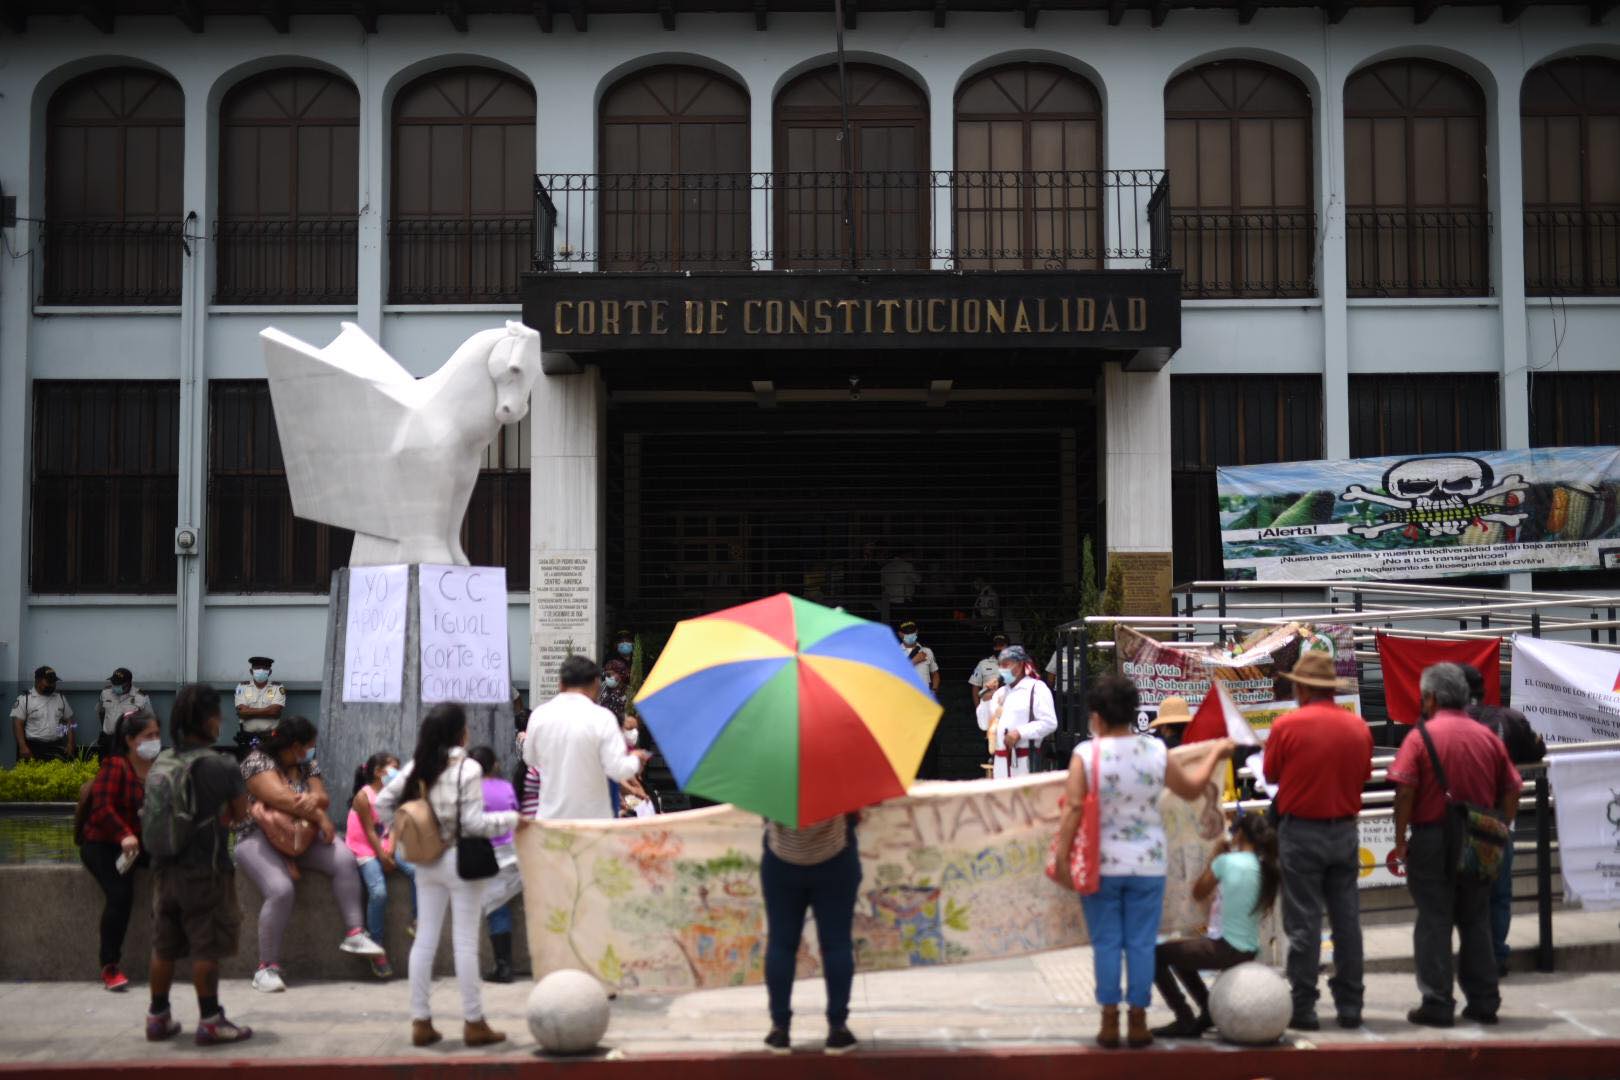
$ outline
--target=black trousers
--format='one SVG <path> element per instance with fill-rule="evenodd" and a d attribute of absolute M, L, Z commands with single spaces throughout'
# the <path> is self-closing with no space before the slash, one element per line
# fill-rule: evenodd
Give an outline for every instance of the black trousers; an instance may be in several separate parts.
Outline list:
<path fill-rule="evenodd" d="M 1331 929 L 1334 954 L 1334 973 L 1328 982 L 1339 1015 L 1360 1016 L 1363 1004 L 1363 947 L 1359 913 L 1358 875 L 1360 870 L 1357 826 L 1354 820 L 1327 822 L 1290 817 L 1283 817 L 1279 830 L 1283 924 L 1288 943 L 1287 970 L 1296 1017 L 1313 1013 L 1317 1002 L 1322 920 L 1325 913 Z"/>
<path fill-rule="evenodd" d="M 1480 1012 L 1495 1014 L 1501 1005 L 1491 923 L 1491 883 L 1459 880 L 1451 870 L 1454 855 L 1442 825 L 1414 827 L 1409 838 L 1407 884 L 1416 909 L 1413 937 L 1416 977 L 1424 1011 L 1450 1017 L 1455 1008 L 1452 930 L 1456 926 L 1459 944 L 1454 981 L 1460 985 L 1468 1005 Z"/>
<path fill-rule="evenodd" d="M 81 846 L 81 859 L 105 895 L 106 900 L 100 924 L 100 942 L 99 961 L 102 967 L 119 963 L 134 901 L 133 872 L 120 875 L 115 865 L 121 853 L 120 845 L 104 842 L 88 841 Z"/>
<path fill-rule="evenodd" d="M 1177 984 L 1178 977 L 1197 1006 L 1200 1014 L 1208 1013 L 1208 991 L 1199 974 L 1205 970 L 1223 971 L 1255 958 L 1256 952 L 1240 951 L 1223 939 L 1206 937 L 1168 941 L 1155 947 L 1155 983 L 1166 1004 L 1179 1020 L 1193 1020 L 1194 1015 Z"/>

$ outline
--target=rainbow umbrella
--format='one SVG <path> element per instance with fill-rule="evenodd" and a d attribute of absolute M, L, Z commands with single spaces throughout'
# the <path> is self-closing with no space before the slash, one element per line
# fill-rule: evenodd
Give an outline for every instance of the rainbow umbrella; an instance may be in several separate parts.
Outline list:
<path fill-rule="evenodd" d="M 746 809 L 787 825 L 803 827 L 904 793 L 911 784 L 942 711 L 889 628 L 785 594 L 781 594 L 680 623 L 634 701 L 683 791 Z"/>

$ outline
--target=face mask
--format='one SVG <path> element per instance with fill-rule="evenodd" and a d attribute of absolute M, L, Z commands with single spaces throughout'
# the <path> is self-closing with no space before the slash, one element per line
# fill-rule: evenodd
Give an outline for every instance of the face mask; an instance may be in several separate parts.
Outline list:
<path fill-rule="evenodd" d="M 58 683 L 54 680 L 48 680 L 43 685 L 43 691 L 44 695 L 48 696 L 56 692 Z"/>
<path fill-rule="evenodd" d="M 127 682 L 122 682 L 118 683 L 114 683 L 113 687 L 118 694 L 126 694 L 129 692 L 131 683 Z"/>
<path fill-rule="evenodd" d="M 267 669 L 253 669 L 252 674 L 253 682 L 263 684 L 267 682 L 270 676 L 270 671 Z"/>
<path fill-rule="evenodd" d="M 315 748 L 311 745 L 301 756 L 300 761 L 306 764 L 313 762 L 315 755 Z"/>
<path fill-rule="evenodd" d="M 625 734 L 628 745 L 633 748 L 637 746 L 639 742 L 639 728 L 628 730 Z"/>
<path fill-rule="evenodd" d="M 634 651 L 634 647 L 633 643 L 627 642 L 622 642 L 617 645 L 617 652 L 624 657 L 631 657 Z"/>
<path fill-rule="evenodd" d="M 400 770 L 394 767 L 388 767 L 383 774 L 383 779 L 385 784 L 390 784 L 398 777 Z"/>
<path fill-rule="evenodd" d="M 905 645 L 912 646 L 916 644 L 918 639 L 918 635 L 914 633 L 903 635 L 902 641 Z"/>
<path fill-rule="evenodd" d="M 1004 685 L 1010 685 L 1018 679 L 1018 674 L 1016 670 L 1012 668 L 998 668 L 999 675 Z"/>
<path fill-rule="evenodd" d="M 613 676 L 606 676 L 603 681 L 604 683 L 604 687 L 608 689 L 614 689 L 618 687 L 619 681 L 617 677 Z"/>
<path fill-rule="evenodd" d="M 139 742 L 135 748 L 138 756 L 147 761 L 154 760 L 161 751 L 161 743 L 159 739 L 153 738 Z"/>

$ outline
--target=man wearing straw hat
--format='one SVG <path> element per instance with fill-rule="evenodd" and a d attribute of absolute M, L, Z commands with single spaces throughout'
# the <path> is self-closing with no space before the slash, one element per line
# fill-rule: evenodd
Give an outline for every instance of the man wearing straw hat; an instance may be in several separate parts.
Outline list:
<path fill-rule="evenodd" d="M 1338 685 L 1333 659 L 1325 652 L 1308 648 L 1287 675 L 1300 707 L 1276 719 L 1263 752 L 1266 782 L 1280 786 L 1273 809 L 1280 815 L 1279 837 L 1284 927 L 1288 943 L 1287 972 L 1294 1002 L 1290 1027 L 1308 1031 L 1320 1029 L 1316 1009 L 1322 915 L 1326 912 L 1332 930 L 1334 974 L 1329 981 L 1340 1028 L 1360 1027 L 1363 1001 L 1363 950 L 1359 914 L 1358 876 L 1360 871 L 1357 820 L 1362 804 L 1362 789 L 1371 774 L 1372 738 L 1364 720 L 1333 701 Z"/>

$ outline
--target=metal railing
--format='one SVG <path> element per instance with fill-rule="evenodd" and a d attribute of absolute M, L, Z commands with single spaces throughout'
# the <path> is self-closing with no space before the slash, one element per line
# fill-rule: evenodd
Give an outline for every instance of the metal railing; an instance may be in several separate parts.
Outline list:
<path fill-rule="evenodd" d="M 1171 214 L 1172 265 L 1182 270 L 1184 298 L 1285 298 L 1314 296 L 1316 217 L 1313 211 L 1265 211 L 1226 212 L 1178 212 Z"/>
<path fill-rule="evenodd" d="M 534 219 L 528 215 L 489 215 L 464 218 L 442 219 L 394 219 L 389 226 L 390 303 L 516 303 L 520 301 L 520 276 L 535 260 Z"/>
<path fill-rule="evenodd" d="M 1612 295 L 1620 292 L 1620 209 L 1563 209 L 1526 207 L 1524 211 L 1524 251 L 1527 294 L 1552 296 Z"/>
<path fill-rule="evenodd" d="M 610 174 L 543 174 L 536 177 L 536 270 L 823 269 L 1064 269 L 1100 268 L 1112 260 L 1140 260 L 1155 268 L 1169 267 L 1168 188 L 1160 170 L 1075 170 L 1071 171 L 904 171 Z"/>
<path fill-rule="evenodd" d="M 214 302 L 222 304 L 255 304 L 278 303 L 321 304 L 355 303 L 357 295 L 357 219 L 279 221 L 227 219 L 216 222 L 213 231 L 217 263 Z"/>
<path fill-rule="evenodd" d="M 1491 215 L 1485 210 L 1425 210 L 1350 208 L 1346 215 L 1349 294 L 1354 297 L 1452 297 L 1489 295 L 1491 291 L 1488 243 L 1491 230 Z"/>
<path fill-rule="evenodd" d="M 41 225 L 42 273 L 40 301 L 45 304 L 74 305 L 178 305 L 181 297 L 183 244 L 181 220 L 115 221 L 49 219 Z"/>

